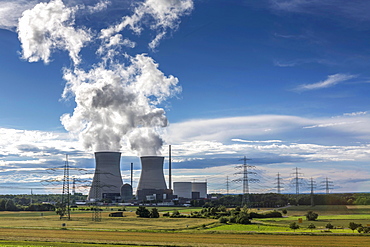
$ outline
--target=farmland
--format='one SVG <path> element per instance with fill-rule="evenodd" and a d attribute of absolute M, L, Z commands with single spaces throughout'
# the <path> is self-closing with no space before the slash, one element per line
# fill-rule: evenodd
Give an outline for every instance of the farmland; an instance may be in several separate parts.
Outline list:
<path fill-rule="evenodd" d="M 348 228 L 349 222 L 356 222 L 365 226 L 370 223 L 370 206 L 317 206 L 312 208 L 304 206 L 292 207 L 287 208 L 288 214 L 282 218 L 253 219 L 252 224 L 245 225 L 237 224 L 220 224 L 217 219 L 197 218 L 169 218 L 165 217 L 155 218 L 137 218 L 134 207 L 127 207 L 123 217 L 109 217 L 109 213 L 118 210 L 118 208 L 104 208 L 101 222 L 92 222 L 92 212 L 76 210 L 71 212 L 71 220 L 64 219 L 60 220 L 58 215 L 53 212 L 0 212 L 0 241 L 0 246 L 74 246 L 98 246 L 120 245 L 125 246 L 261 246 L 361 246 L 370 245 L 370 235 L 354 232 Z M 313 210 L 319 214 L 319 218 L 313 222 L 317 228 L 311 230 L 306 228 L 311 222 L 305 220 L 304 215 L 308 210 Z M 189 214 L 193 211 L 201 210 L 199 208 L 159 208 L 161 214 L 175 210 L 179 210 L 181 214 Z M 300 228 L 294 231 L 289 228 L 290 222 L 297 222 L 299 218 L 303 218 L 303 222 L 299 224 Z M 335 228 L 328 231 L 325 227 L 327 223 L 331 223 Z"/>

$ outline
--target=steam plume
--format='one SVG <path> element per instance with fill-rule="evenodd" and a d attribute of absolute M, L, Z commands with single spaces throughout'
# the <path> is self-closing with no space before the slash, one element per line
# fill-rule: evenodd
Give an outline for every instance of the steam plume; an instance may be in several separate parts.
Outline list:
<path fill-rule="evenodd" d="M 139 155 L 157 155 L 163 142 L 160 136 L 161 129 L 168 125 L 164 109 L 159 106 L 167 99 L 181 92 L 181 87 L 178 86 L 178 79 L 171 75 L 167 76 L 158 69 L 158 64 L 146 54 L 139 54 L 129 55 L 129 51 L 121 53 L 122 49 L 129 49 L 137 46 L 134 41 L 123 35 L 123 31 L 129 30 L 138 35 L 147 29 L 152 32 L 156 32 L 154 39 L 149 42 L 148 47 L 154 49 L 169 30 L 177 29 L 181 17 L 193 8 L 192 0 L 148 0 L 136 4 L 132 15 L 122 17 L 121 22 L 115 25 L 109 26 L 102 30 L 95 31 L 83 26 L 75 27 L 75 17 L 82 13 L 92 13 L 98 11 L 104 11 L 109 5 L 109 1 L 102 1 L 94 6 L 87 7 L 82 5 L 67 7 L 62 0 L 53 0 L 48 3 L 37 4 L 34 8 L 24 12 L 18 26 L 19 38 L 22 44 L 22 57 L 31 62 L 42 60 L 46 63 L 50 62 L 51 54 L 56 50 L 66 50 L 73 62 L 73 66 L 69 68 L 64 68 L 63 77 L 67 82 L 62 98 L 74 97 L 77 105 L 72 114 L 65 114 L 61 117 L 61 121 L 67 131 L 78 135 L 85 148 L 100 151 L 106 150 L 119 151 L 125 144 Z M 86 62 L 80 54 L 86 46 L 96 47 L 96 39 L 101 42 L 95 50 L 99 60 L 88 68 Z M 145 25 L 149 20 L 151 25 Z"/>

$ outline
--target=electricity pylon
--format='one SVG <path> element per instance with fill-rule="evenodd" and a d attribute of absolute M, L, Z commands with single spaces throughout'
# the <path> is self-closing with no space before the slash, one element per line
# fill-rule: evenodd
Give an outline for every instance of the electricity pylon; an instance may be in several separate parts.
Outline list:
<path fill-rule="evenodd" d="M 257 174 L 254 172 L 248 171 L 248 168 L 255 168 L 255 166 L 251 166 L 247 164 L 247 160 L 251 160 L 245 157 L 245 155 L 243 159 L 240 159 L 240 161 L 243 161 L 243 165 L 235 167 L 238 169 L 242 169 L 242 171 L 235 174 L 243 174 L 243 178 L 240 178 L 232 181 L 237 182 L 243 182 L 243 191 L 242 202 L 242 206 L 246 206 L 249 207 L 250 205 L 249 186 L 249 182 L 259 182 L 259 180 L 257 179 L 250 178 L 249 179 L 248 174 Z"/>

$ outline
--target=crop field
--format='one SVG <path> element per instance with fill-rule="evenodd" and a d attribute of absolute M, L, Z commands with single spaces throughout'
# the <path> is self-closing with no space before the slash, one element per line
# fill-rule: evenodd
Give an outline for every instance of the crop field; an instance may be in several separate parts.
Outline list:
<path fill-rule="evenodd" d="M 250 225 L 230 224 L 220 224 L 217 219 L 191 218 L 172 218 L 162 217 L 155 219 L 139 218 L 135 215 L 136 207 L 127 207 L 123 217 L 109 217 L 109 213 L 114 212 L 119 208 L 103 208 L 101 222 L 92 222 L 92 212 L 76 210 L 71 212 L 71 220 L 61 219 L 53 212 L 0 212 L 0 246 L 102 246 L 108 247 L 113 246 L 370 246 L 370 234 L 360 234 L 347 228 L 350 221 L 365 225 L 370 224 L 370 206 L 350 207 L 342 206 L 292 207 L 287 208 L 288 212 L 286 216 L 282 218 L 254 219 Z M 197 208 L 158 208 L 161 214 L 178 210 L 184 215 L 201 209 Z M 303 215 L 309 210 L 319 213 L 317 221 L 307 221 Z M 290 222 L 298 222 L 299 217 L 303 219 L 303 223 L 299 223 L 300 228 L 294 231 L 289 228 Z M 330 222 L 336 228 L 329 231 L 324 227 Z M 311 230 L 306 227 L 311 223 L 315 224 L 316 229 Z"/>

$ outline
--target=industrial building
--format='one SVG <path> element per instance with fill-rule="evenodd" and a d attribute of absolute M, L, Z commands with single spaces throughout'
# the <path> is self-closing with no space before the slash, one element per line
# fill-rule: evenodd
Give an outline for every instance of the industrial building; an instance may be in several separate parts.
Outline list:
<path fill-rule="evenodd" d="M 173 183 L 174 187 L 174 195 L 178 197 L 179 198 L 194 199 L 198 199 L 207 198 L 207 183 L 205 182 L 175 182 Z"/>
<path fill-rule="evenodd" d="M 141 163 L 141 172 L 136 194 L 136 199 L 140 201 L 164 201 L 174 199 L 175 197 L 189 199 L 202 199 L 207 198 L 207 182 L 173 182 L 174 192 L 170 189 L 167 188 L 163 170 L 164 157 L 158 156 L 144 156 L 140 157 Z M 95 152 L 95 160 L 96 166 L 92 184 L 88 197 L 88 201 L 98 201 L 106 199 L 114 201 L 124 201 L 126 202 L 134 199 L 132 185 L 123 183 L 120 170 L 120 163 L 121 153 L 117 152 Z M 131 184 L 132 182 L 132 163 L 131 165 Z"/>

